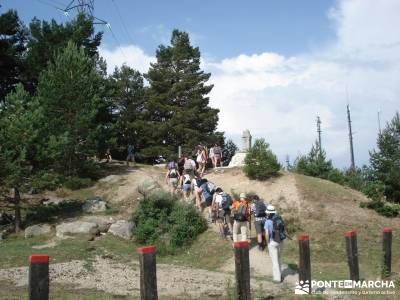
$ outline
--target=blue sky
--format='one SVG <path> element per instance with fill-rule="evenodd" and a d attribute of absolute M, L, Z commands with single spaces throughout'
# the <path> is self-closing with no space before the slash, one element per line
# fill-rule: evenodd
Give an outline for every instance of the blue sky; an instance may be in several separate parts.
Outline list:
<path fill-rule="evenodd" d="M 320 115 L 322 123 L 322 145 L 337 167 L 348 167 L 350 161 L 346 113 L 346 105 L 350 104 L 352 113 L 356 164 L 361 165 L 368 162 L 369 151 L 375 147 L 378 128 L 377 113 L 381 114 L 382 126 L 392 118 L 400 103 L 400 17 L 400 0 L 348 0 L 258 1 L 214 0 L 192 1 L 161 1 L 96 0 L 95 15 L 108 21 L 118 41 L 103 26 L 97 29 L 106 31 L 100 53 L 106 60 L 110 71 L 124 63 L 146 73 L 159 43 L 167 44 L 173 27 L 189 32 L 193 44 L 199 46 L 202 54 L 202 68 L 212 74 L 210 81 L 215 86 L 210 95 L 210 105 L 220 109 L 218 128 L 239 143 L 241 131 L 248 128 L 255 138 L 264 137 L 270 144 L 272 149 L 283 163 L 287 154 L 293 160 L 297 155 L 307 153 L 316 138 L 316 116 Z M 11 7 L 17 10 L 26 24 L 36 15 L 40 20 L 54 18 L 60 22 L 67 19 L 51 5 L 62 7 L 68 0 L 0 0 L 2 12 Z"/>
<path fill-rule="evenodd" d="M 329 8 L 333 5 L 333 1 L 293 1 L 289 0 L 269 1 L 262 0 L 245 2 L 236 0 L 224 1 L 207 0 L 199 1 L 169 0 L 163 1 L 95 0 L 95 15 L 109 22 L 119 42 L 124 45 L 134 43 L 141 46 L 147 53 L 153 53 L 160 42 L 168 42 L 169 34 L 174 27 L 192 33 L 195 41 L 201 48 L 203 53 L 217 59 L 234 56 L 244 53 L 257 53 L 265 51 L 278 52 L 288 56 L 303 52 L 332 38 L 334 33 L 326 15 Z M 41 19 L 47 19 L 54 18 L 60 22 L 68 19 L 52 6 L 65 8 L 70 0 L 2 0 L 3 9 L 13 8 L 17 10 L 26 24 L 35 16 Z M 104 42 L 111 47 L 117 45 L 112 36 L 105 28 Z M 123 23 L 129 31 L 129 36 L 126 32 Z M 122 23 L 118 16 L 122 16 Z"/>

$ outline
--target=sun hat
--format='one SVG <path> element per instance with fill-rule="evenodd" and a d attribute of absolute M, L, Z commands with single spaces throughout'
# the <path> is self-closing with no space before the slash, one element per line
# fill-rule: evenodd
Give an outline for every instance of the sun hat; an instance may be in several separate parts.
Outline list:
<path fill-rule="evenodd" d="M 275 207 L 272 205 L 268 205 L 266 209 L 266 213 L 269 214 L 276 213 Z"/>
<path fill-rule="evenodd" d="M 246 198 L 246 194 L 242 192 L 242 194 L 241 192 L 239 198 Z"/>

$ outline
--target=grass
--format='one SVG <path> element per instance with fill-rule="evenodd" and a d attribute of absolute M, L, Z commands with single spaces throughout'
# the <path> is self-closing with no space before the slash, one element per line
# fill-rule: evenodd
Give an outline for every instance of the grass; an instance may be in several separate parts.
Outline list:
<path fill-rule="evenodd" d="M 320 208 L 315 212 L 306 216 L 302 222 L 303 228 L 310 236 L 310 242 L 312 279 L 323 280 L 348 279 L 349 275 L 345 244 L 344 232 L 350 229 L 348 224 L 333 221 L 325 209 L 325 203 L 339 203 L 341 207 L 345 208 L 345 201 L 354 201 L 358 197 L 352 191 L 330 182 L 310 177 L 300 175 L 296 175 L 297 185 L 303 197 L 308 204 Z M 360 275 L 361 279 L 375 279 L 380 277 L 382 266 L 382 243 L 381 228 L 385 224 L 390 222 L 390 219 L 386 219 L 382 217 L 374 218 L 377 224 L 367 219 L 358 219 L 352 218 L 352 212 L 346 210 L 342 216 L 348 216 L 347 220 L 357 231 L 358 252 Z M 298 246 L 296 241 L 286 243 L 284 250 L 284 255 L 286 262 L 296 265 L 298 264 Z M 400 240 L 394 237 L 392 243 L 392 270 L 394 274 L 400 274 Z"/>

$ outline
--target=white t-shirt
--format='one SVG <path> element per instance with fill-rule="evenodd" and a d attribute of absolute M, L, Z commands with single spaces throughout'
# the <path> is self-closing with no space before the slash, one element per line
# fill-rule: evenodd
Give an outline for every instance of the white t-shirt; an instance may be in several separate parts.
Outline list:
<path fill-rule="evenodd" d="M 209 156 L 211 159 L 214 155 L 214 147 L 211 147 L 209 151 Z"/>
<path fill-rule="evenodd" d="M 220 193 L 216 195 L 215 201 L 218 205 L 219 208 L 221 208 L 222 200 L 223 200 L 222 193 Z"/>

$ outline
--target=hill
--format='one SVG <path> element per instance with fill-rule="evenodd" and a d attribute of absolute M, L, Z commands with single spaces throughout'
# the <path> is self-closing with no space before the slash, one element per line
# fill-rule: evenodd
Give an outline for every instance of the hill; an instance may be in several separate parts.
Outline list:
<path fill-rule="evenodd" d="M 286 299 L 293 297 L 298 259 L 298 249 L 296 235 L 302 232 L 310 234 L 312 278 L 324 280 L 347 279 L 348 275 L 344 241 L 344 232 L 351 229 L 357 229 L 361 278 L 374 279 L 379 278 L 381 262 L 381 232 L 383 227 L 399 228 L 400 220 L 382 217 L 373 211 L 358 207 L 361 201 L 369 201 L 361 194 L 355 191 L 324 180 L 283 172 L 279 176 L 263 182 L 249 180 L 240 169 L 221 169 L 204 176 L 227 191 L 235 193 L 245 192 L 258 194 L 267 202 L 275 205 L 284 217 L 294 240 L 285 241 L 284 256 L 286 278 L 282 285 L 271 283 L 270 261 L 267 253 L 259 253 L 255 248 L 250 251 L 253 295 L 273 295 L 277 298 Z M 138 295 L 138 275 L 137 257 L 135 253 L 136 243 L 106 234 L 89 241 L 83 237 L 59 239 L 52 233 L 46 236 L 24 239 L 22 235 L 13 235 L 0 243 L 0 252 L 8 254 L 0 259 L 0 285 L 6 287 L 17 300 L 24 294 L 26 282 L 26 257 L 33 252 L 48 253 L 52 259 L 53 299 L 76 298 L 75 289 L 79 290 L 84 299 L 108 299 L 114 295 L 127 299 Z M 229 242 L 218 239 L 213 223 L 209 230 L 200 236 L 193 245 L 174 256 L 158 257 L 159 294 L 166 299 L 179 298 L 225 299 L 231 293 L 234 276 L 233 253 Z M 95 195 L 104 198 L 111 208 L 105 213 L 107 217 L 128 219 L 135 209 L 142 192 L 164 187 L 164 168 L 141 165 L 131 169 L 115 162 L 106 175 L 91 188 L 75 191 L 64 190 L 46 194 L 45 197 L 60 197 L 82 199 Z M 393 241 L 393 279 L 398 278 L 400 262 L 400 242 L 396 237 Z M 7 296 L 0 291 L 0 298 Z M 252 228 L 251 238 L 256 236 Z"/>

